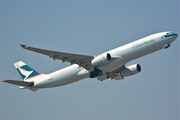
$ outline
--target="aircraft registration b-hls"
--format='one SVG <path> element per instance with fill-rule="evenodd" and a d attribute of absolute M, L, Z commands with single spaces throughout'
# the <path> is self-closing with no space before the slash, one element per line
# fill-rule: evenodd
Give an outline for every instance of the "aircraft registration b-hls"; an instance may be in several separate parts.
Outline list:
<path fill-rule="evenodd" d="M 23 79 L 25 81 L 8 80 L 2 81 L 12 84 L 19 85 L 21 89 L 29 89 L 35 91 L 41 88 L 47 88 L 61 86 L 69 84 L 80 80 L 86 78 L 96 78 L 101 81 L 106 79 L 113 80 L 111 79 L 119 80 L 124 79 L 124 77 L 136 74 L 140 72 L 141 68 L 139 64 L 129 65 L 131 66 L 125 66 L 125 64 L 133 60 L 161 49 L 170 47 L 170 44 L 177 38 L 178 34 L 174 33 L 167 31 L 169 32 L 164 32 L 156 33 L 128 44 L 122 46 L 101 54 L 97 56 L 93 56 L 76 54 L 66 53 L 47 50 L 36 48 L 20 44 L 22 48 L 49 56 L 53 60 L 57 59 L 61 60 L 61 63 L 66 62 L 70 62 L 70 66 L 67 67 L 49 74 L 43 74 L 36 71 L 31 68 L 21 61 L 14 63 L 14 65 Z"/>

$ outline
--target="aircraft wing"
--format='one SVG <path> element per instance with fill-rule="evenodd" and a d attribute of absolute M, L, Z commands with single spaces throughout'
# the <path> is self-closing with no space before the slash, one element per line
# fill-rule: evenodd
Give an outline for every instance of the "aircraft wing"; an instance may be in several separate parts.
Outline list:
<path fill-rule="evenodd" d="M 36 52 L 37 52 L 48 56 L 53 59 L 52 60 L 53 62 L 56 58 L 57 59 L 61 60 L 61 63 L 66 62 L 70 62 L 70 66 L 72 64 L 77 64 L 81 67 L 86 68 L 84 69 L 90 70 L 90 68 L 92 68 L 91 62 L 94 57 L 95 56 L 84 55 L 76 54 L 61 52 L 54 51 L 42 49 L 32 47 L 24 45 L 25 44 L 20 44 L 23 49 L 24 47 L 24 49 Z"/>

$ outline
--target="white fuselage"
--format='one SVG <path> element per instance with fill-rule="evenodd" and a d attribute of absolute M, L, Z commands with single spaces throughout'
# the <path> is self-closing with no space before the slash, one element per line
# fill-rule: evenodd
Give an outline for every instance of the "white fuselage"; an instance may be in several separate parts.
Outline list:
<path fill-rule="evenodd" d="M 156 51 L 161 49 L 164 47 L 163 46 L 171 44 L 177 37 L 177 34 L 169 32 L 160 32 L 162 33 L 157 33 L 138 40 L 133 42 L 117 48 L 104 53 L 108 53 L 113 57 L 117 57 L 119 58 L 105 65 L 99 67 L 97 68 L 101 70 L 104 72 L 110 72 L 119 68 L 126 64 L 128 62 L 138 58 Z M 55 87 L 69 84 L 80 80 L 89 77 L 90 71 L 88 71 L 82 67 L 79 67 L 79 65 L 75 64 L 65 68 L 52 73 L 48 74 L 47 75 L 43 74 L 40 76 L 31 79 L 34 81 L 34 86 L 31 88 L 44 88 Z"/>

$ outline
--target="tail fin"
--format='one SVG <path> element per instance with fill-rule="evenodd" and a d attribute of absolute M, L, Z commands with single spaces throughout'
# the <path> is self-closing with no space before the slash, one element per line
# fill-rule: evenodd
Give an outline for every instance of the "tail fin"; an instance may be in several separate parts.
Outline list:
<path fill-rule="evenodd" d="M 34 77 L 38 75 L 40 75 L 42 74 L 38 72 L 33 69 L 24 63 L 25 62 L 20 61 L 16 63 L 14 63 L 14 65 L 19 73 L 23 79 L 23 80 L 27 80 L 29 78 Z"/>

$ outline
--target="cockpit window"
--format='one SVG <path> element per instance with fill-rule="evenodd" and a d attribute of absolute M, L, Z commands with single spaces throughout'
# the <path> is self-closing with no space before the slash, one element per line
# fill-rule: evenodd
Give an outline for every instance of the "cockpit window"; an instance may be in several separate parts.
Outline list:
<path fill-rule="evenodd" d="M 174 34 L 171 32 L 167 32 L 166 35 L 164 35 L 161 37 L 162 39 L 173 36 Z"/>
<path fill-rule="evenodd" d="M 172 34 L 172 32 L 167 32 L 169 33 L 165 33 L 167 34 L 165 35 Z"/>

